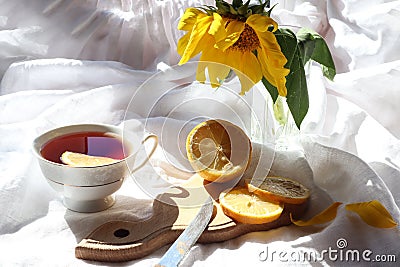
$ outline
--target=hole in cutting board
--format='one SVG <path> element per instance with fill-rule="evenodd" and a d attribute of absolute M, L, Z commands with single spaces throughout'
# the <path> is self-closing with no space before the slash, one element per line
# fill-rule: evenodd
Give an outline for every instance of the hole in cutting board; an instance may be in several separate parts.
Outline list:
<path fill-rule="evenodd" d="M 114 232 L 114 236 L 120 238 L 124 238 L 126 237 L 130 234 L 129 230 L 123 229 L 119 229 Z"/>

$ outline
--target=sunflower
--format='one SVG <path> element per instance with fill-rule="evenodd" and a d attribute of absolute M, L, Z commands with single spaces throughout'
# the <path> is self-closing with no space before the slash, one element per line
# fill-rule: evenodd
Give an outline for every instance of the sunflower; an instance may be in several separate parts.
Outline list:
<path fill-rule="evenodd" d="M 178 42 L 177 49 L 181 57 L 179 65 L 185 64 L 188 60 L 201 53 L 196 75 L 196 79 L 201 82 L 205 82 L 207 68 L 211 86 L 218 87 L 233 69 L 241 83 L 241 95 L 248 91 L 264 77 L 271 84 L 277 88 L 279 95 L 287 96 L 286 77 L 291 70 L 283 68 L 287 61 L 280 47 L 274 34 L 278 27 L 277 23 L 264 12 L 260 14 L 250 14 L 246 11 L 244 16 L 227 12 L 220 12 L 216 9 L 194 8 L 188 8 L 183 15 L 178 25 L 178 30 L 188 31 Z"/>

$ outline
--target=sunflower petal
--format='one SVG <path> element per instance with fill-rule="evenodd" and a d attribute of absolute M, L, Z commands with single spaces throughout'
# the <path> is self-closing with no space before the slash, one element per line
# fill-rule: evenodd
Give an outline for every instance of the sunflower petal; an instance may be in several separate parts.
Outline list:
<path fill-rule="evenodd" d="M 260 64 L 256 56 L 251 52 L 246 52 L 248 53 L 242 53 L 241 67 L 241 71 L 249 78 L 251 82 L 250 87 L 245 86 L 244 89 L 242 85 L 241 95 L 248 91 L 257 83 L 262 79 L 262 72 Z"/>
<path fill-rule="evenodd" d="M 352 211 L 358 214 L 364 222 L 374 227 L 383 228 L 391 228 L 397 226 L 397 224 L 391 215 L 381 203 L 377 200 L 371 200 L 373 201 L 365 202 L 348 204 L 345 206 L 346 210 Z"/>
<path fill-rule="evenodd" d="M 287 62 L 286 58 L 282 52 L 274 34 L 270 32 L 260 32 L 256 31 L 260 42 L 261 48 L 257 50 L 258 52 L 258 57 L 262 66 L 263 75 L 273 86 L 277 87 L 279 94 L 280 95 L 285 97 L 287 95 L 286 82 L 286 77 L 290 71 L 290 70 L 283 67 Z"/>
<path fill-rule="evenodd" d="M 222 18 L 217 12 L 213 13 L 213 21 L 210 26 L 210 28 L 208 32 L 210 35 L 214 36 L 215 40 L 215 42 L 218 42 L 224 39 L 226 39 L 225 38 L 227 34 L 225 27 L 225 19 Z"/>
<path fill-rule="evenodd" d="M 300 220 L 295 220 L 292 218 L 292 214 L 290 214 L 290 219 L 292 223 L 298 226 L 309 226 L 317 224 L 323 224 L 328 222 L 332 220 L 336 217 L 338 207 L 343 203 L 339 202 L 335 202 L 325 210 L 306 221 Z"/>
<path fill-rule="evenodd" d="M 287 95 L 286 80 L 286 78 L 285 77 L 281 77 L 276 79 L 278 94 L 284 97 L 288 96 Z"/>
<path fill-rule="evenodd" d="M 180 61 L 178 64 L 180 65 L 185 64 L 188 60 L 196 55 L 204 49 L 202 48 L 209 46 L 209 45 L 204 42 L 200 42 L 207 33 L 209 27 L 212 22 L 212 18 L 211 16 L 207 16 L 200 19 L 198 19 L 191 32 L 190 35 L 185 51 L 184 51 Z"/>
<path fill-rule="evenodd" d="M 243 52 L 236 50 L 228 50 L 228 56 L 226 60 L 227 64 L 231 65 L 239 79 L 241 84 L 241 90 L 240 94 L 242 95 L 249 91 L 254 85 L 262 79 L 262 73 L 260 64 L 257 59 L 255 55 L 251 52 Z"/>
<path fill-rule="evenodd" d="M 208 65 L 208 61 L 204 61 L 200 60 L 198 63 L 197 67 L 196 76 L 196 80 L 200 82 L 200 83 L 204 83 L 206 80 L 206 69 Z"/>
<path fill-rule="evenodd" d="M 208 65 L 208 71 L 210 79 L 211 85 L 214 88 L 219 87 L 223 81 L 228 76 L 230 69 L 227 65 L 216 63 L 212 63 Z"/>
<path fill-rule="evenodd" d="M 204 42 L 201 43 L 206 44 L 208 44 L 209 47 L 203 51 L 200 57 L 197 67 L 196 76 L 196 80 L 202 83 L 204 83 L 206 80 L 206 69 L 208 65 L 209 61 L 212 61 L 212 59 L 209 59 L 213 56 L 208 56 L 209 53 L 208 52 L 212 49 L 214 49 L 210 43 L 213 39 L 211 35 L 206 35 L 204 38 Z"/>
<path fill-rule="evenodd" d="M 196 22 L 198 18 L 198 16 L 202 17 L 202 16 L 206 15 L 206 14 L 199 10 L 195 8 L 189 8 L 187 9 L 186 9 L 180 20 L 178 24 L 178 30 L 191 31 Z"/>
<path fill-rule="evenodd" d="M 243 31 L 245 26 L 245 23 L 240 21 L 232 20 L 231 20 L 227 26 L 226 29 L 226 37 L 222 40 L 216 43 L 215 47 L 224 51 L 228 48 L 230 47 L 239 39 L 240 35 Z"/>
<path fill-rule="evenodd" d="M 266 16 L 263 16 L 259 14 L 253 14 L 247 18 L 246 23 L 256 31 L 263 32 L 268 31 L 269 27 L 272 26 L 273 28 L 273 32 L 277 30 L 278 26 L 276 22 L 271 18 Z"/>
<path fill-rule="evenodd" d="M 261 49 L 257 49 L 257 56 L 261 65 L 263 75 L 272 85 L 276 87 L 275 77 L 273 75 L 270 71 L 269 68 L 268 63 L 268 59 L 265 52 Z"/>
<path fill-rule="evenodd" d="M 180 56 L 182 56 L 184 54 L 184 50 L 185 51 L 189 41 L 191 33 L 189 32 L 180 38 L 177 45 L 177 51 Z"/>
<path fill-rule="evenodd" d="M 225 60 L 226 53 L 220 50 L 213 47 L 204 50 L 200 58 L 200 62 L 199 62 L 196 74 L 196 79 L 199 81 L 204 83 L 206 78 L 205 74 L 205 70 L 207 67 L 211 86 L 214 88 L 220 86 L 222 81 L 228 76 L 230 70 L 229 66 L 224 64 Z"/>

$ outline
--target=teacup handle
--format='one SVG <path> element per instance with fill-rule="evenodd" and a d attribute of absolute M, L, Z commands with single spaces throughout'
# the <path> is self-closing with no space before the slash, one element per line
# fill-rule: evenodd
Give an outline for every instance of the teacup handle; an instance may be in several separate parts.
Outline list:
<path fill-rule="evenodd" d="M 130 172 L 133 173 L 142 167 L 148 162 L 150 158 L 154 153 L 158 145 L 158 136 L 153 134 L 148 134 L 150 135 L 146 136 L 142 142 L 142 144 L 143 144 L 150 139 L 154 139 L 154 143 L 152 148 L 148 156 L 137 166 L 133 168 Z"/>

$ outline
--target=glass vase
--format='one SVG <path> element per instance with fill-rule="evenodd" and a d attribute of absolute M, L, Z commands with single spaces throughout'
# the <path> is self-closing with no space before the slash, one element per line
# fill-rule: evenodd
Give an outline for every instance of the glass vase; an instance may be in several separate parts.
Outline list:
<path fill-rule="evenodd" d="M 278 96 L 276 102 L 272 104 L 272 107 L 275 120 L 275 126 L 274 124 L 275 132 L 275 146 L 276 150 L 283 151 L 292 149 L 297 147 L 297 139 L 300 133 L 300 132 L 289 109 L 288 105 L 285 97 Z"/>

